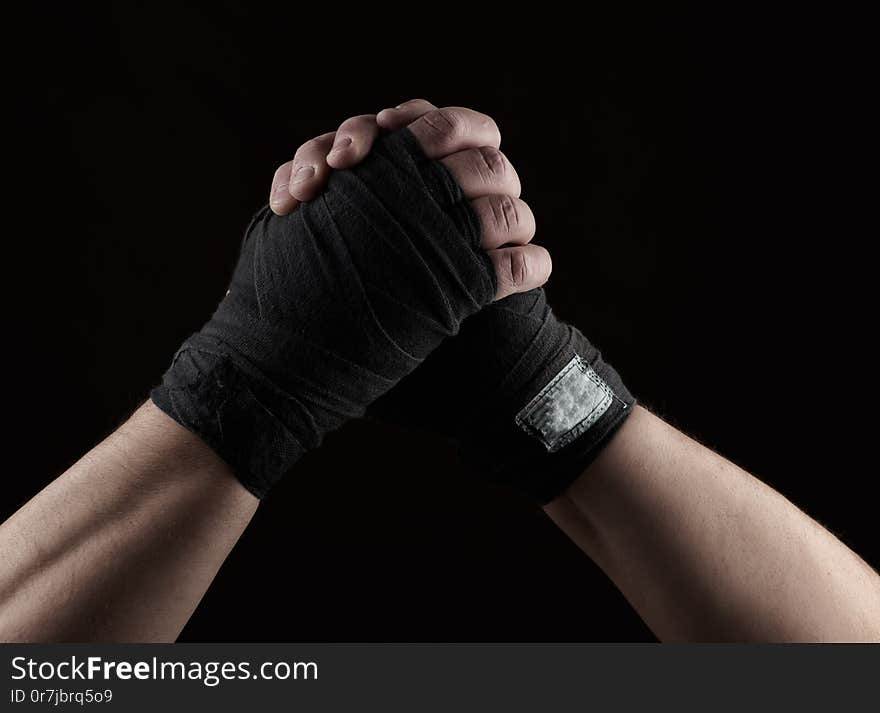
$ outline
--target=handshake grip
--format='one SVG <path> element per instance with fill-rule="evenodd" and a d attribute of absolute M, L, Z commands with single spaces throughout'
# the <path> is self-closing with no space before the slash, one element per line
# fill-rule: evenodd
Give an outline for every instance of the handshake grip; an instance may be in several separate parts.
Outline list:
<path fill-rule="evenodd" d="M 261 499 L 306 451 L 320 445 L 323 435 L 365 412 L 368 406 L 416 368 L 443 341 L 458 333 L 464 320 L 492 302 L 496 289 L 493 266 L 480 247 L 480 222 L 445 166 L 426 157 L 412 134 L 405 129 L 380 138 L 370 155 L 356 168 L 333 172 L 324 195 L 282 218 L 263 208 L 248 227 L 230 288 L 207 324 L 183 343 L 151 398 L 161 410 L 206 441 L 232 468 L 245 487 Z"/>

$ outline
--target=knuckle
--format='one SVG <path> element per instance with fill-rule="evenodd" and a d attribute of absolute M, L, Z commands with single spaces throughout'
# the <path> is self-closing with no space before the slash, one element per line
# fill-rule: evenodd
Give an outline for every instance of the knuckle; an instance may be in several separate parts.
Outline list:
<path fill-rule="evenodd" d="M 275 171 L 273 177 L 273 184 L 287 178 L 289 176 L 293 162 L 292 160 L 283 163 L 278 166 Z M 285 184 L 288 181 L 284 180 Z"/>
<path fill-rule="evenodd" d="M 302 144 L 296 152 L 294 158 L 294 163 L 298 163 L 302 157 L 308 157 L 311 161 L 311 158 L 317 155 L 322 156 L 326 153 L 326 144 L 333 139 L 335 132 L 329 132 L 313 138 Z"/>
<path fill-rule="evenodd" d="M 488 131 L 499 144 L 501 139 L 501 134 L 500 129 L 495 121 L 491 116 L 487 116 L 485 121 Z"/>
<path fill-rule="evenodd" d="M 520 223 L 520 218 L 518 206 L 512 197 L 508 195 L 492 195 L 488 198 L 495 226 L 498 230 L 507 233 L 512 232 Z"/>
<path fill-rule="evenodd" d="M 525 284 L 530 274 L 530 263 L 525 250 L 508 250 L 505 255 L 505 263 L 506 281 L 508 285 L 514 288 L 519 288 Z"/>
<path fill-rule="evenodd" d="M 477 170 L 482 178 L 487 182 L 498 182 L 503 180 L 508 172 L 508 165 L 506 157 L 498 149 L 491 147 L 480 147 L 476 152 Z"/>
<path fill-rule="evenodd" d="M 500 146 L 501 140 L 501 132 L 495 120 L 490 116 L 475 111 L 470 120 L 475 133 L 480 136 L 485 145 L 495 147 Z"/>
<path fill-rule="evenodd" d="M 297 164 L 301 162 L 303 158 L 309 156 L 317 151 L 319 146 L 317 138 L 313 138 L 302 144 L 297 150 L 294 157 L 294 163 Z"/>
<path fill-rule="evenodd" d="M 552 261 L 550 253 L 542 246 L 532 246 L 531 255 L 529 262 L 530 272 L 529 276 L 532 285 L 543 284 L 547 282 L 552 272 Z"/>
<path fill-rule="evenodd" d="M 369 128 L 376 122 L 376 115 L 372 114 L 365 114 L 351 117 L 343 122 L 340 127 L 340 130 L 345 129 L 355 130 L 355 131 Z"/>
<path fill-rule="evenodd" d="M 446 108 L 442 108 L 431 111 L 423 116 L 422 120 L 427 128 L 434 137 L 442 142 L 448 142 L 458 137 L 462 129 L 462 122 L 458 113 L 451 109 Z"/>

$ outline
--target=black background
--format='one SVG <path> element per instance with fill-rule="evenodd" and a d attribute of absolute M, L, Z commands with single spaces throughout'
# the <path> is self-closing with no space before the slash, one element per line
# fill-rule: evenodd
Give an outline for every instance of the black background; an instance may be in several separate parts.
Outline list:
<path fill-rule="evenodd" d="M 1 501 L 6 516 L 121 422 L 156 383 L 180 341 L 204 322 L 223 293 L 247 219 L 265 201 L 273 171 L 302 142 L 356 113 L 374 112 L 413 97 L 476 108 L 494 116 L 538 222 L 538 237 L 555 258 L 549 293 L 556 310 L 595 340 L 643 403 L 779 489 L 877 566 L 880 559 L 875 523 L 873 442 L 857 412 L 873 386 L 865 354 L 873 338 L 873 285 L 861 276 L 876 231 L 859 226 L 859 206 L 873 199 L 857 177 L 866 161 L 864 100 L 873 82 L 848 25 L 839 18 L 707 17 L 684 13 L 645 17 L 634 10 L 616 17 L 507 8 L 484 19 L 469 7 L 323 8 L 306 15 L 300 7 L 227 2 L 147 11 L 135 4 L 41 7 L 41 16 L 15 29 L 21 46 L 10 66 L 15 130 L 9 134 L 7 177 L 13 179 L 7 253 L 9 365 L 5 391 L 9 464 Z M 357 422 L 333 435 L 269 496 L 182 635 L 184 641 L 651 640 L 651 634 L 600 571 L 529 502 L 463 477 L 449 448 L 422 434 Z"/>

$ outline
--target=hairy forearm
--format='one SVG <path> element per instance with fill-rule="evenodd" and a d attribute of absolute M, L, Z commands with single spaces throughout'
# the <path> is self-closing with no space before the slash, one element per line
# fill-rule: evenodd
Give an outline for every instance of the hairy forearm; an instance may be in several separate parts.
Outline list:
<path fill-rule="evenodd" d="M 0 529 L 0 641 L 124 640 L 151 641 L 173 640 L 179 633 L 256 509 L 258 500 L 241 486 L 221 459 L 198 439 L 147 402 L 121 427 L 9 518 Z"/>
<path fill-rule="evenodd" d="M 880 578 L 859 557 L 780 494 L 643 409 L 637 408 L 593 465 L 564 494 L 546 507 L 548 514 L 600 565 L 662 640 L 880 641 Z"/>

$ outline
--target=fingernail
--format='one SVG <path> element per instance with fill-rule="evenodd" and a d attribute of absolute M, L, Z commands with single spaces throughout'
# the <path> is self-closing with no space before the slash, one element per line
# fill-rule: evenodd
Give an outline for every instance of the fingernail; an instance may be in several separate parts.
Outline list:
<path fill-rule="evenodd" d="M 349 137 L 344 137 L 340 139 L 337 139 L 328 155 L 336 153 L 344 150 L 349 147 L 352 143 L 352 139 Z"/>
<path fill-rule="evenodd" d="M 296 172 L 293 179 L 292 183 L 295 184 L 299 183 L 312 177 L 315 173 L 315 168 L 312 166 L 301 166 Z"/>

